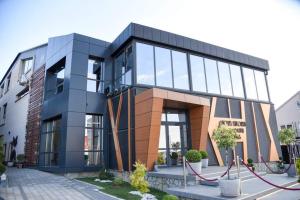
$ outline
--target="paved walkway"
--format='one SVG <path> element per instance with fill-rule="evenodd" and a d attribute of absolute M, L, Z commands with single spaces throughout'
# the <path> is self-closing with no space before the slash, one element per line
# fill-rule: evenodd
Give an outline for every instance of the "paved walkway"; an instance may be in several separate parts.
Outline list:
<path fill-rule="evenodd" d="M 3 199 L 8 200 L 92 200 L 114 200 L 118 199 L 100 192 L 97 188 L 97 186 L 95 186 L 74 180 L 66 178 L 66 177 L 57 175 L 32 169 L 24 169 L 8 168 L 8 187 L 4 187 L 0 188 L 0 195 Z"/>

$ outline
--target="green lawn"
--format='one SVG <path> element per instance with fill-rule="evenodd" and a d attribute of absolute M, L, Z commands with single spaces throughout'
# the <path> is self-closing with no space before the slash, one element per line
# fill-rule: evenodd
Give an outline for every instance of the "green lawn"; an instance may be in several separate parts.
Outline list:
<path fill-rule="evenodd" d="M 123 199 L 130 200 L 140 200 L 141 198 L 140 196 L 129 194 L 130 191 L 136 191 L 136 189 L 132 187 L 129 183 L 125 182 L 122 185 L 118 186 L 114 186 L 111 182 L 109 183 L 105 183 L 97 182 L 93 181 L 97 178 L 79 178 L 78 180 L 82 181 L 95 185 L 102 187 L 104 189 L 100 189 L 100 191 Z M 167 194 L 167 193 L 161 191 L 153 188 L 150 188 L 150 192 L 149 193 L 155 196 L 158 200 L 162 200 L 163 196 Z"/>

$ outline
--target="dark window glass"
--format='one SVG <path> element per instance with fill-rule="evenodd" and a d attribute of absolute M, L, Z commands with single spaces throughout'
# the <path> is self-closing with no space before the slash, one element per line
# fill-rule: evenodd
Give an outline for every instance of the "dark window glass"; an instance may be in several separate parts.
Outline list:
<path fill-rule="evenodd" d="M 180 52 L 176 51 L 172 51 L 173 74 L 174 84 L 174 88 L 183 89 L 189 90 L 189 80 L 187 64 L 187 57 L 185 53 Z"/>
<path fill-rule="evenodd" d="M 116 88 L 120 88 L 122 86 L 127 86 L 132 84 L 132 77 L 131 77 L 133 62 L 133 57 L 132 46 L 130 46 L 128 47 L 116 57 L 115 62 L 115 86 Z"/>
<path fill-rule="evenodd" d="M 218 62 L 218 69 L 220 82 L 221 90 L 221 94 L 224 95 L 232 96 L 232 89 L 230 73 L 229 64 L 222 62 Z"/>
<path fill-rule="evenodd" d="M 3 105 L 3 120 L 5 124 L 5 122 L 7 110 L 7 103 Z"/>
<path fill-rule="evenodd" d="M 59 150 L 60 140 L 60 129 L 61 127 L 60 118 L 52 120 L 51 120 L 44 122 L 44 126 L 47 128 L 44 128 L 43 137 L 42 137 L 45 141 L 45 148 L 43 154 L 44 152 L 45 158 L 45 166 L 54 166 L 58 165 Z"/>
<path fill-rule="evenodd" d="M 9 91 L 10 84 L 11 78 L 11 74 L 9 74 L 6 81 L 6 92 Z"/>
<path fill-rule="evenodd" d="M 153 46 L 140 43 L 137 43 L 136 46 L 136 54 L 137 70 L 136 68 L 137 74 L 137 83 L 140 84 L 155 85 L 154 74 L 154 59 Z"/>
<path fill-rule="evenodd" d="M 204 62 L 202 57 L 190 55 L 191 71 L 192 80 L 193 86 L 193 91 L 206 92 L 206 80 L 205 75 Z"/>
<path fill-rule="evenodd" d="M 87 83 L 87 91 L 92 92 L 98 92 L 102 93 L 104 89 L 103 82 L 103 71 L 104 69 L 102 60 L 99 58 L 89 58 L 88 60 L 88 64 Z"/>
<path fill-rule="evenodd" d="M 213 60 L 205 58 L 204 60 L 205 62 L 205 66 L 207 82 L 207 88 L 209 93 L 221 94 L 220 93 L 219 82 L 218 73 L 217 64 L 215 60 Z"/>
<path fill-rule="evenodd" d="M 233 94 L 233 96 L 238 97 L 244 98 L 242 97 L 244 97 L 243 80 L 242 82 L 241 70 L 240 66 L 232 65 L 230 65 L 231 76 L 232 80 Z"/>
<path fill-rule="evenodd" d="M 103 133 L 102 116 L 100 115 L 95 115 L 87 114 L 86 117 L 85 123 L 84 152 L 85 165 L 89 166 L 98 165 L 103 165 Z"/>
<path fill-rule="evenodd" d="M 169 87 L 173 87 L 172 80 L 172 75 L 171 56 L 171 51 L 167 49 L 158 47 L 155 47 L 155 51 L 156 75 L 156 85 L 158 86 Z"/>
<path fill-rule="evenodd" d="M 60 70 L 56 72 L 56 92 L 57 94 L 62 92 L 63 91 L 64 79 L 64 71 L 65 71 L 63 67 L 61 70 L 60 68 Z"/>
<path fill-rule="evenodd" d="M 254 71 L 251 69 L 247 68 L 243 68 L 243 72 L 245 84 L 247 97 L 248 99 L 252 99 L 256 100 L 258 99 L 257 96 L 256 85 L 254 75 Z"/>
<path fill-rule="evenodd" d="M 264 72 L 255 70 L 254 73 L 255 71 L 255 77 L 257 88 L 258 95 L 258 99 L 264 101 L 269 101 L 267 87 L 266 83 L 265 74 Z"/>

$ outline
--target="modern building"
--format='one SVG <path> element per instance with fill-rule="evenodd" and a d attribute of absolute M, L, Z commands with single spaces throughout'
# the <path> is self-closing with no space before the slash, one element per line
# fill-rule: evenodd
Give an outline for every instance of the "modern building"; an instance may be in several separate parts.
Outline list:
<path fill-rule="evenodd" d="M 292 128 L 294 129 L 296 133 L 296 138 L 297 136 L 300 140 L 300 91 L 299 91 L 291 97 L 289 99 L 276 109 L 276 115 L 278 127 L 279 131 L 280 130 L 284 128 Z"/>
<path fill-rule="evenodd" d="M 120 170 L 131 170 L 134 162 L 138 160 L 144 163 L 148 169 L 152 169 L 160 151 L 163 156 L 165 165 L 171 165 L 169 154 L 176 150 L 181 156 L 189 149 L 199 149 L 209 151 L 209 165 L 223 165 L 225 155 L 224 150 L 219 150 L 212 138 L 213 131 L 221 124 L 225 124 L 236 129 L 241 136 L 236 151 L 243 159 L 251 158 L 256 162 L 261 155 L 267 160 L 277 160 L 281 152 L 276 136 L 278 132 L 274 107 L 269 97 L 267 78 L 269 68 L 268 61 L 252 56 L 164 31 L 137 24 L 131 23 L 112 43 L 77 34 L 73 34 L 50 38 L 46 44 L 21 53 L 17 57 L 2 80 L 0 85 L 4 84 L 4 90 L 9 85 L 9 91 L 0 100 L 1 116 L 5 121 L 0 128 L 0 133 L 4 136 L 7 159 L 9 159 L 10 145 L 13 136 L 18 136 L 17 154 L 23 152 L 23 143 L 27 164 L 38 166 L 42 170 L 57 172 L 73 172 L 97 170 L 101 167 Z M 27 81 L 22 82 L 24 76 Z"/>

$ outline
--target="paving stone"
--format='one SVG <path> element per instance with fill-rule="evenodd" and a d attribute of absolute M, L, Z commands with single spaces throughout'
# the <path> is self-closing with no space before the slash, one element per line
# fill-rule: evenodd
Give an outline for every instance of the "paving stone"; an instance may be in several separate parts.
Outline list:
<path fill-rule="evenodd" d="M 114 198 L 98 191 L 94 191 L 94 189 L 97 189 L 97 186 L 92 186 L 76 180 L 66 178 L 66 177 L 53 174 L 33 169 L 26 169 L 8 168 L 7 172 L 8 174 L 8 187 L 0 187 L 0 194 L 1 198 L 11 200 L 9 199 L 16 200 L 57 200 L 61 199 L 63 200 L 68 199 L 77 200 L 89 200 L 93 199 L 106 200 L 115 200 L 118 198 Z"/>

